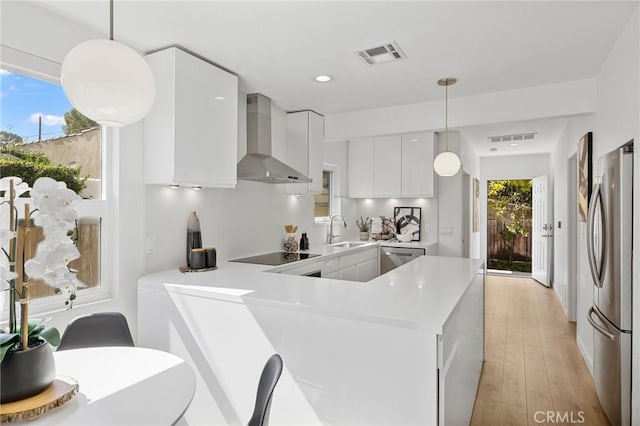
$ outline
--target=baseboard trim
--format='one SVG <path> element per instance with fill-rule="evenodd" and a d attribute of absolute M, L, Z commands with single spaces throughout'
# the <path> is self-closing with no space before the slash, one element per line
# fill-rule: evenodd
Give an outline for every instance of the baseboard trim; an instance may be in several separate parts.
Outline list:
<path fill-rule="evenodd" d="M 576 333 L 576 339 L 577 345 L 589 372 L 593 378 L 593 363 L 592 359 L 589 355 L 582 341 L 578 335 Z"/>
<path fill-rule="evenodd" d="M 552 288 L 554 294 L 556 298 L 560 304 L 566 320 L 569 321 L 568 315 L 568 311 L 567 307 L 559 293 L 557 292 L 558 287 L 554 285 Z"/>

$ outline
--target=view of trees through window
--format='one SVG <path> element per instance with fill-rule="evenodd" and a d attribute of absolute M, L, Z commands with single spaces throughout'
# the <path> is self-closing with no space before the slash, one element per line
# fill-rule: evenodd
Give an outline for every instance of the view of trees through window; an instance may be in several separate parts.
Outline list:
<path fill-rule="evenodd" d="M 316 218 L 329 217 L 331 214 L 331 184 L 332 172 L 324 169 L 323 173 L 322 188 L 322 192 L 314 195 L 314 215 Z"/>
<path fill-rule="evenodd" d="M 32 186 L 36 179 L 44 176 L 65 182 L 67 186 L 87 200 L 102 200 L 102 151 L 101 130 L 99 124 L 83 115 L 71 106 L 60 85 L 0 69 L 0 177 L 17 176 Z M 73 237 L 82 257 L 68 266 L 78 272 L 78 278 L 90 288 L 100 286 L 101 217 L 79 217 Z M 35 283 L 31 295 L 35 298 L 53 295 L 53 289 L 41 283 Z M 36 250 L 37 242 L 43 238 L 41 229 L 37 229 L 32 253 Z M 18 264 L 19 283 L 21 279 L 22 268 Z"/>
<path fill-rule="evenodd" d="M 494 269 L 521 272 L 531 272 L 531 241 L 532 219 L 532 180 L 495 180 L 488 182 L 487 203 L 488 210 L 487 239 L 488 269 Z"/>

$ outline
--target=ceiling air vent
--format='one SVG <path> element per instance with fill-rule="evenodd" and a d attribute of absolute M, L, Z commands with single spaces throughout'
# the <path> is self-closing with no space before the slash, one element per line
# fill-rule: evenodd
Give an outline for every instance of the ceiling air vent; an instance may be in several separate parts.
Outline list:
<path fill-rule="evenodd" d="M 368 65 L 373 65 L 390 62 L 407 58 L 395 41 L 392 41 L 383 45 L 365 49 L 358 50 L 354 52 L 357 55 Z"/>
<path fill-rule="evenodd" d="M 520 134 L 516 134 L 496 136 L 489 136 L 488 138 L 491 143 L 512 142 L 516 142 L 532 140 L 534 139 L 537 133 L 522 133 Z"/>

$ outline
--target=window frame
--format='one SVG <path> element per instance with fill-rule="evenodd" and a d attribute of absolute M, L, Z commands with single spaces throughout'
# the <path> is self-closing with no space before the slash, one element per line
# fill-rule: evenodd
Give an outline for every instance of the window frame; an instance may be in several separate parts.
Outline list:
<path fill-rule="evenodd" d="M 114 204 L 114 187 L 113 183 L 114 165 L 114 142 L 118 136 L 117 130 L 101 126 L 101 199 L 82 199 L 76 206 L 79 216 L 101 217 L 100 246 L 100 287 L 81 289 L 74 303 L 74 307 L 86 305 L 113 299 L 117 289 L 113 284 L 116 249 L 114 250 L 115 219 Z M 60 72 L 61 64 L 54 61 L 4 46 L 0 46 L 0 68 L 30 77 L 60 85 Z M 65 295 L 54 295 L 29 300 L 30 313 L 36 315 L 58 312 L 68 310 L 64 303 Z M 8 317 L 8 297 L 3 297 L 0 321 L 5 321 Z M 29 199 L 17 199 L 17 205 L 19 210 Z"/>
<path fill-rule="evenodd" d="M 340 186 L 341 182 L 340 177 L 340 167 L 337 165 L 324 162 L 322 169 L 324 174 L 325 171 L 330 172 L 329 197 L 329 216 L 322 216 L 316 217 L 314 212 L 314 223 L 319 224 L 328 224 L 331 216 L 335 214 L 341 214 L 340 191 Z M 314 199 L 314 208 L 315 206 L 315 197 Z"/>

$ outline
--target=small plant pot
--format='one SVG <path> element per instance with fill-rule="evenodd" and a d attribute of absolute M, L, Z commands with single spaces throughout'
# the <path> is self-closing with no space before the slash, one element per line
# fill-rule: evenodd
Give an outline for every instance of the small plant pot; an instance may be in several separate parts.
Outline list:
<path fill-rule="evenodd" d="M 361 241 L 365 241 L 369 240 L 369 232 L 367 231 L 365 232 L 360 232 L 360 239 Z"/>
<path fill-rule="evenodd" d="M 24 399 L 39 394 L 52 384 L 55 378 L 55 364 L 50 345 L 45 340 L 40 340 L 37 346 L 31 347 L 24 351 L 12 351 L 7 353 L 0 366 L 0 378 L 1 402 L 5 403 Z"/>

